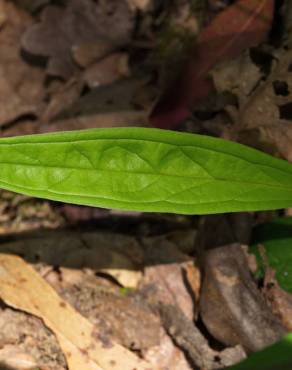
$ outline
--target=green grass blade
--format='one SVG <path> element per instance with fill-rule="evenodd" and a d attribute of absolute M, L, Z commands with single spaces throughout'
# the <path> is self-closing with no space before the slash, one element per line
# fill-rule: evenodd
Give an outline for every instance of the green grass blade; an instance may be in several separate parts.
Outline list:
<path fill-rule="evenodd" d="M 249 356 L 246 360 L 242 362 L 237 365 L 228 368 L 228 370 L 292 370 L 292 333 L 290 333 L 277 343 L 267 348 L 262 351 L 255 353 Z"/>
<path fill-rule="evenodd" d="M 252 211 L 292 207 L 292 164 L 239 144 L 204 136 L 156 129 L 138 128 L 117 128 L 115 129 L 96 129 L 63 133 L 36 135 L 0 139 L 0 187 L 6 189 L 33 196 L 71 203 L 128 210 L 190 214 L 200 214 L 241 211 Z"/>
<path fill-rule="evenodd" d="M 275 270 L 276 274 L 276 278 L 281 288 L 292 294 L 292 221 L 292 217 L 280 217 L 282 218 L 277 218 L 266 223 L 258 225 L 253 231 L 252 236 L 252 244 L 249 249 L 257 258 L 258 269 L 256 276 L 260 278 L 264 278 L 265 264 L 261 255 L 259 252 L 258 245 L 260 244 L 264 246 L 266 258 L 269 266 Z"/>

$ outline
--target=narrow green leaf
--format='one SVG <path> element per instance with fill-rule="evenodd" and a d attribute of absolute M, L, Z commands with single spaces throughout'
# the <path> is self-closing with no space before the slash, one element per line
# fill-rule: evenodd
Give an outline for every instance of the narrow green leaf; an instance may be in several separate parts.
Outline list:
<path fill-rule="evenodd" d="M 237 365 L 228 368 L 228 370 L 292 370 L 292 333 L 290 333 L 277 343 L 267 348 L 262 351 L 255 353 L 251 355 L 244 361 Z"/>
<path fill-rule="evenodd" d="M 264 245 L 267 259 L 269 264 L 276 272 L 276 277 L 279 284 L 283 289 L 291 293 L 292 293 L 292 217 L 282 217 L 258 226 L 253 232 L 252 239 L 252 244 L 249 250 L 256 255 L 259 268 L 258 267 L 257 277 L 264 277 L 264 264 L 258 249 L 258 244 Z"/>
<path fill-rule="evenodd" d="M 201 214 L 240 211 L 251 211 L 292 207 L 292 164 L 238 144 L 205 136 L 154 129 L 138 128 L 118 128 L 116 129 L 95 129 L 62 133 L 26 136 L 0 139 L 0 187 L 6 189 L 34 196 L 77 204 L 129 210 L 191 214 Z"/>

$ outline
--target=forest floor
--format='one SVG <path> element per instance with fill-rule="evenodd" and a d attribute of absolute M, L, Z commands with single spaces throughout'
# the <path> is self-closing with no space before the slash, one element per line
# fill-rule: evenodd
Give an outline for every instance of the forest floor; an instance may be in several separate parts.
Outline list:
<path fill-rule="evenodd" d="M 289 220 L 292 210 L 200 216 L 192 216 L 116 211 L 58 203 L 0 191 L 0 370 L 200 370 L 225 369 L 275 342 L 292 329 L 292 254 L 285 249 L 279 258 L 274 255 L 275 238 L 270 233 L 278 227 L 285 230 L 285 240 L 292 238 L 291 225 L 273 220 L 280 217 Z M 9 136 L 90 128 L 132 126 L 155 127 L 209 135 L 239 142 L 292 162 L 292 1 L 254 0 L 97 0 L 0 0 L 0 136 Z M 259 274 L 256 253 L 264 260 L 265 271 Z"/>

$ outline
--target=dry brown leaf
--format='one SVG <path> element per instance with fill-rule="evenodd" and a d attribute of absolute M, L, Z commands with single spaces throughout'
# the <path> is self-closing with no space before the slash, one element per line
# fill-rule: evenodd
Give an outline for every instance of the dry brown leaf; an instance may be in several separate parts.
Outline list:
<path fill-rule="evenodd" d="M 102 127 L 149 126 L 147 107 L 150 104 L 152 92 L 140 81 L 127 80 L 118 81 L 112 85 L 101 86 L 85 95 L 75 101 L 77 95 L 80 88 L 78 81 L 69 83 L 63 87 L 59 92 L 52 92 L 53 98 L 42 115 L 42 122 L 36 121 L 28 121 L 5 129 L 4 136 L 8 136 L 59 131 L 74 130 Z M 69 102 L 75 102 L 68 107 Z M 53 120 L 53 122 L 47 122 Z"/>
<path fill-rule="evenodd" d="M 17 309 L 25 311 L 41 318 L 44 322 L 57 336 L 65 338 L 65 342 L 61 339 L 60 344 L 68 358 L 68 349 L 74 347 L 80 354 L 75 361 L 90 360 L 94 362 L 104 370 L 111 370 L 115 369 L 124 370 L 149 370 L 149 364 L 144 361 L 137 358 L 134 354 L 123 347 L 113 342 L 106 346 L 100 339 L 93 337 L 94 327 L 90 322 L 74 310 L 70 305 L 60 298 L 53 288 L 43 280 L 36 271 L 19 257 L 11 255 L 0 255 L 0 296 L 7 304 Z M 74 355 L 69 351 L 72 357 Z"/>
<path fill-rule="evenodd" d="M 127 0 L 127 1 L 129 5 L 132 10 L 137 10 L 145 11 L 152 5 L 153 1 L 154 0 Z"/>
<path fill-rule="evenodd" d="M 240 118 L 243 128 L 253 129 L 262 126 L 278 125 L 281 120 L 283 124 L 289 124 L 288 120 L 284 117 L 290 112 L 285 112 L 284 106 L 290 103 L 291 99 L 290 93 L 292 89 L 292 74 L 290 70 L 290 65 L 292 61 L 292 51 L 283 51 L 275 56 L 275 60 L 272 66 L 272 72 L 266 81 L 259 86 L 245 104 L 242 104 L 240 108 Z"/>
<path fill-rule="evenodd" d="M 263 76 L 263 73 L 258 66 L 253 63 L 248 52 L 246 50 L 240 57 L 223 63 L 219 65 L 213 70 L 211 72 L 212 77 L 217 91 L 222 92 L 228 91 L 238 96 L 239 104 L 242 105 L 247 101 L 248 97 L 259 82 Z"/>
<path fill-rule="evenodd" d="M 74 45 L 72 48 L 72 55 L 76 63 L 81 67 L 87 67 L 99 60 L 105 57 L 113 51 L 115 47 L 109 40 L 102 39 L 98 39 L 93 41 L 94 42 L 83 43 L 79 45 Z"/>
<path fill-rule="evenodd" d="M 0 29 L 0 43 L 1 47 L 0 62 L 0 104 L 1 108 L 0 115 L 0 125 L 13 121 L 23 115 L 30 114 L 37 114 L 42 105 L 42 100 L 44 96 L 44 90 L 43 85 L 44 73 L 41 69 L 27 65 L 22 58 L 20 52 L 20 39 L 24 32 L 33 22 L 30 16 L 25 12 L 18 8 L 11 1 L 0 0 L 0 16 L 5 17 L 5 20 Z"/>
<path fill-rule="evenodd" d="M 87 84 L 90 88 L 95 88 L 102 85 L 110 84 L 116 81 L 121 78 L 130 76 L 130 72 L 128 64 L 128 54 L 123 52 L 116 52 L 104 58 L 100 61 L 95 63 L 89 67 L 87 69 L 84 74 L 84 79 Z"/>
<path fill-rule="evenodd" d="M 125 0 L 104 0 L 96 2 L 91 0 L 68 0 L 65 7 L 55 6 L 47 6 L 43 11 L 41 17 L 41 22 L 33 26 L 25 33 L 22 43 L 25 50 L 35 55 L 41 55 L 49 58 L 47 70 L 49 74 L 60 76 L 64 78 L 70 77 L 78 68 L 72 57 L 72 51 L 82 45 L 86 45 L 91 44 L 100 39 L 110 41 L 116 47 L 120 47 L 126 44 L 130 39 L 134 24 L 133 17 Z M 101 49 L 101 52 L 105 51 L 103 45 Z"/>
<path fill-rule="evenodd" d="M 84 86 L 84 83 L 81 78 L 76 77 L 72 77 L 67 83 L 58 85 L 57 89 L 53 93 L 50 101 L 44 110 L 40 118 L 41 123 L 42 121 L 41 127 L 46 124 L 52 120 L 61 112 L 69 106 L 71 106 L 79 97 L 81 93 Z"/>
<path fill-rule="evenodd" d="M 59 333 L 56 333 L 60 346 L 63 350 L 66 357 L 67 362 L 69 370 L 102 370 L 104 369 L 99 366 L 95 362 L 90 359 L 88 359 L 88 357 L 85 353 L 81 351 L 65 337 Z"/>
<path fill-rule="evenodd" d="M 153 98 L 153 90 L 146 79 L 129 78 L 125 78 L 108 85 L 102 85 L 90 91 L 79 98 L 72 106 L 67 108 L 58 118 L 72 118 L 74 117 L 110 113 L 138 111 L 144 113 L 149 107 Z"/>
<path fill-rule="evenodd" d="M 261 125 L 258 127 L 259 137 L 259 141 L 265 143 L 264 149 L 269 148 L 265 151 L 271 152 L 274 155 L 279 155 L 292 163 L 292 127 L 288 126 L 292 123 L 286 121 L 282 122 L 275 119 L 275 123 L 270 125 Z"/>
<path fill-rule="evenodd" d="M 255 67 L 251 65 L 252 63 L 246 59 L 244 69 L 251 72 L 249 79 L 241 78 L 236 89 L 232 91 L 237 94 L 239 99 L 239 111 L 228 108 L 228 110 L 236 124 L 231 127 L 225 126 L 225 133 L 223 134 L 225 138 L 236 140 L 245 144 L 267 152 L 275 156 L 280 156 L 292 162 L 292 152 L 291 148 L 292 136 L 291 122 L 292 116 L 291 112 L 292 102 L 291 94 L 292 88 L 292 74 L 291 70 L 292 54 L 292 50 L 280 50 L 275 53 L 271 68 L 271 72 L 267 79 L 260 82 L 256 88 L 252 91 L 251 87 L 255 87 L 257 73 Z M 250 85 L 249 89 L 245 91 L 244 84 Z M 236 84 L 234 74 L 231 82 Z"/>

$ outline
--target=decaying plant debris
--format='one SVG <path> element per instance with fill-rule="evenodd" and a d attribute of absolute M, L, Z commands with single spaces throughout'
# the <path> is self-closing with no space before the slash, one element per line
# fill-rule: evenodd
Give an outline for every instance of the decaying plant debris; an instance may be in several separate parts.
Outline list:
<path fill-rule="evenodd" d="M 165 370 L 224 369 L 246 358 L 249 354 L 274 342 L 291 329 L 292 295 L 280 287 L 271 268 L 267 268 L 266 276 L 260 281 L 253 278 L 257 263 L 247 252 L 254 227 L 277 216 L 278 212 L 248 213 L 195 217 L 160 214 L 145 214 L 96 209 L 38 200 L 0 191 L 0 368 L 14 370 L 95 370 Z M 291 37 L 291 1 L 255 0 L 237 1 L 248 6 L 249 12 L 242 13 L 234 1 L 204 0 L 178 0 L 161 2 L 157 0 L 32 0 L 18 1 L 0 0 L 0 124 L 2 136 L 103 127 L 139 126 L 148 127 L 152 125 L 232 139 L 291 161 L 292 120 Z M 238 21 L 223 28 L 228 14 Z M 226 33 L 221 40 L 217 26 Z M 290 208 L 281 213 L 292 215 Z"/>

